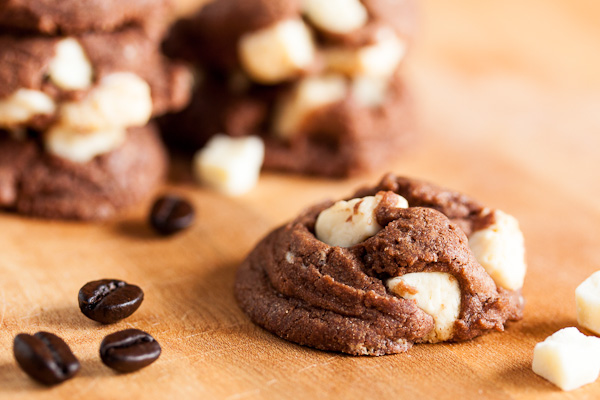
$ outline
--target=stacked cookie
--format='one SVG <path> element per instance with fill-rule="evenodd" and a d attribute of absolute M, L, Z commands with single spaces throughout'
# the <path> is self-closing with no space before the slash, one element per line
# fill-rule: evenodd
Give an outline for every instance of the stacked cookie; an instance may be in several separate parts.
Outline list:
<path fill-rule="evenodd" d="M 148 122 L 153 116 L 183 107 L 188 99 L 190 75 L 182 66 L 168 61 L 160 54 L 159 45 L 166 28 L 170 0 L 101 0 L 48 2 L 38 0 L 0 1 L 0 207 L 14 209 L 21 213 L 53 218 L 90 219 L 105 218 L 147 196 L 166 173 L 167 158 L 154 126 Z"/>
<path fill-rule="evenodd" d="M 266 145 L 265 164 L 267 168 L 337 177 L 346 176 L 374 167 L 394 156 L 406 144 L 411 127 L 406 91 L 400 75 L 401 66 L 413 31 L 414 5 L 412 0 L 391 1 L 387 0 L 219 0 L 206 5 L 195 17 L 176 23 L 164 46 L 170 56 L 184 59 L 196 65 L 198 70 L 196 91 L 189 107 L 182 112 L 163 121 L 170 138 L 178 137 L 181 142 L 200 147 L 214 134 L 225 133 L 233 136 L 256 135 L 261 136 Z"/>

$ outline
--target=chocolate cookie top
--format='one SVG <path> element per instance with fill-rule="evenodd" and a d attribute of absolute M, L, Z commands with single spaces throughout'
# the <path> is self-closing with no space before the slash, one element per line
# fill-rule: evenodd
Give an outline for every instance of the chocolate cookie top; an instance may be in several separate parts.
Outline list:
<path fill-rule="evenodd" d="M 7 208 L 23 214 L 46 218 L 93 220 L 109 218 L 122 209 L 132 205 L 148 196 L 165 177 L 167 166 L 166 152 L 154 127 L 150 125 L 142 128 L 130 128 L 123 144 L 111 152 L 98 156 L 86 163 L 77 163 L 47 154 L 34 140 L 13 140 L 4 132 L 0 131 L 0 208 Z"/>
<path fill-rule="evenodd" d="M 128 28 L 118 32 L 108 33 L 90 33 L 64 38 L 52 37 L 0 35 L 0 63 L 3 67 L 0 71 L 0 101 L 22 89 L 41 91 L 56 101 L 78 99 L 109 74 L 120 72 L 129 72 L 137 75 L 148 82 L 152 90 L 155 114 L 183 106 L 186 102 L 190 83 L 181 77 L 188 74 L 181 65 L 169 62 L 156 51 L 156 44 L 138 28 Z"/>
<path fill-rule="evenodd" d="M 230 70 L 237 70 L 240 66 L 240 42 L 247 36 L 286 21 L 303 21 L 313 38 L 317 47 L 336 47 L 355 48 L 375 43 L 381 28 L 391 28 L 403 42 L 410 42 L 415 29 L 416 9 L 414 0 L 391 1 L 387 0 L 339 0 L 326 2 L 319 0 L 290 0 L 286 1 L 272 0 L 219 0 L 207 4 L 193 17 L 179 21 L 173 26 L 165 44 L 165 50 L 170 56 L 196 62 L 212 68 Z M 338 13 L 339 8 L 354 10 L 350 12 Z M 345 24 L 339 20 L 351 19 Z"/>
<path fill-rule="evenodd" d="M 459 226 L 464 226 L 470 233 L 469 237 L 495 226 L 496 212 L 483 207 L 468 197 L 423 182 L 387 175 L 377 187 L 361 190 L 355 199 L 336 203 L 328 202 L 310 208 L 293 221 L 275 230 L 259 243 L 240 267 L 236 278 L 235 291 L 239 304 L 255 323 L 287 340 L 325 350 L 339 351 L 355 355 L 381 355 L 405 351 L 414 343 L 466 340 L 491 330 L 503 331 L 506 321 L 521 319 L 523 302 L 519 288 L 504 289 L 505 281 L 493 279 L 490 273 L 477 261 L 466 234 Z"/>
<path fill-rule="evenodd" d="M 142 27 L 150 34 L 157 35 L 164 29 L 170 8 L 171 0 L 84 0 L 0 0 L 0 30 L 11 30 L 15 31 L 39 33 L 47 35 L 69 35 L 95 31 L 110 32 L 125 26 L 137 26 Z"/>

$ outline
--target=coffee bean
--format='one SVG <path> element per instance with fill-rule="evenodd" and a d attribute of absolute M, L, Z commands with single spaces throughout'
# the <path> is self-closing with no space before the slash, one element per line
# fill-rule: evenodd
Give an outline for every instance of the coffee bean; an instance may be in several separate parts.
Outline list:
<path fill-rule="evenodd" d="M 71 351 L 69 347 L 62 339 L 55 335 L 47 332 L 38 332 L 33 335 L 25 334 L 19 334 L 14 338 L 13 349 L 14 355 L 16 360 L 24 372 L 37 381 L 46 385 L 55 385 L 73 377 L 80 370 L 80 363 Z"/>
<path fill-rule="evenodd" d="M 150 335 L 143 331 L 136 329 L 127 329 L 106 336 L 102 342 L 100 348 L 100 355 L 103 362 L 109 367 L 121 372 L 133 372 L 149 365 L 159 358 L 161 352 L 161 348 L 157 341 Z"/>
<path fill-rule="evenodd" d="M 101 323 L 108 324 L 116 322 L 129 316 L 137 310 L 143 301 L 144 294 L 141 288 L 137 286 L 129 284 L 123 281 L 112 279 L 106 279 L 102 280 L 94 281 L 88 283 L 81 288 L 78 296 L 79 306 L 82 313 L 91 319 Z"/>
<path fill-rule="evenodd" d="M 150 225 L 159 233 L 163 235 L 170 235 L 180 231 L 189 227 L 193 222 L 195 215 L 194 209 L 190 203 L 183 199 L 175 196 L 164 196 L 157 199 L 152 207 L 149 218 Z"/>

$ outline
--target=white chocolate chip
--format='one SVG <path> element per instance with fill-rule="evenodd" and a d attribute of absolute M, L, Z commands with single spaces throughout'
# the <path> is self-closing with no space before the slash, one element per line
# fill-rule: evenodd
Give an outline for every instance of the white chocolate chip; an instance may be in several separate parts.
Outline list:
<path fill-rule="evenodd" d="M 382 28 L 378 31 L 375 43 L 358 49 L 348 49 L 343 47 L 326 49 L 323 53 L 327 68 L 332 71 L 342 73 L 349 76 L 366 76 L 382 78 L 387 78 L 391 77 L 404 57 L 406 52 L 406 45 L 396 34 L 392 29 Z"/>
<path fill-rule="evenodd" d="M 361 76 L 353 79 L 351 86 L 351 95 L 356 100 L 359 105 L 370 108 L 379 106 L 384 102 L 388 86 L 388 80 L 386 79 L 368 77 L 364 76 Z"/>
<path fill-rule="evenodd" d="M 287 253 L 286 251 L 285 257 L 286 261 L 290 264 L 293 264 L 295 259 L 295 258 L 294 254 L 288 251 Z"/>
<path fill-rule="evenodd" d="M 600 371 L 600 339 L 584 335 L 574 327 L 569 327 L 558 331 L 535 346 L 534 351 L 532 368 L 534 372 L 567 392 L 589 383 L 593 382 L 598 378 Z"/>
<path fill-rule="evenodd" d="M 287 80 L 296 76 L 313 62 L 314 56 L 314 44 L 309 30 L 301 19 L 290 19 L 275 24 L 257 31 L 245 34 L 239 41 L 238 52 L 242 66 L 251 78 L 260 83 L 267 84 L 274 84 Z"/>
<path fill-rule="evenodd" d="M 577 311 L 577 320 L 580 325 L 596 334 L 600 334 L 600 271 L 597 271 L 580 284 L 575 291 Z"/>
<path fill-rule="evenodd" d="M 286 98 L 280 103 L 276 109 L 274 119 L 274 131 L 277 136 L 282 139 L 289 139 L 296 133 L 307 116 L 320 108 L 334 103 L 343 100 L 347 93 L 348 87 L 346 80 L 341 75 L 326 75 L 328 76 L 311 77 L 301 80 L 296 86 L 290 96 Z"/>
<path fill-rule="evenodd" d="M 233 138 L 222 134 L 214 136 L 205 146 L 197 152 L 194 158 L 194 168 L 196 177 L 201 183 L 228 195 L 235 196 L 246 193 L 256 185 L 264 157 L 264 143 L 259 137 L 252 136 Z"/>
<path fill-rule="evenodd" d="M 103 130 L 88 132 L 84 132 L 73 130 L 68 127 L 60 126 L 53 126 L 46 134 L 44 138 L 44 143 L 47 151 L 52 154 L 71 161 L 79 163 L 84 163 L 90 161 L 97 156 L 111 151 L 122 145 L 126 137 L 126 131 L 121 128 L 108 128 Z"/>
<path fill-rule="evenodd" d="M 347 201 L 339 201 L 319 214 L 315 224 L 315 234 L 318 239 L 332 246 L 349 247 L 361 242 L 368 238 L 373 236 L 381 230 L 382 226 L 376 221 L 375 210 L 383 198 L 379 193 L 378 195 L 352 199 Z M 395 207 L 400 208 L 408 208 L 408 203 L 403 197 L 394 194 L 396 201 Z"/>
<path fill-rule="evenodd" d="M 476 231 L 469 236 L 469 245 L 477 261 L 482 265 L 498 286 L 511 290 L 520 289 L 523 285 L 526 269 L 524 239 L 517 220 L 513 217 L 499 210 L 495 210 L 495 221 L 492 225 L 484 229 Z"/>
<path fill-rule="evenodd" d="M 63 104 L 61 108 L 59 124 L 66 127 L 73 131 L 81 131 L 88 132 L 100 130 L 146 125 L 152 113 L 152 99 L 149 85 L 138 76 L 132 73 L 114 73 L 103 77 L 98 86 L 93 89 L 81 100 Z"/>
<path fill-rule="evenodd" d="M 54 113 L 56 108 L 54 101 L 47 95 L 40 91 L 25 89 L 19 89 L 9 96 L 0 100 L 0 127 L 11 128 L 17 125 L 22 124 L 27 122 L 36 115 L 50 115 Z"/>
<path fill-rule="evenodd" d="M 408 299 L 414 299 L 421 310 L 433 317 L 435 326 L 433 330 L 426 339 L 428 342 L 438 342 L 447 340 L 452 337 L 454 329 L 454 324 L 460 314 L 461 294 L 460 287 L 455 277 L 448 273 L 436 272 L 420 272 L 416 273 L 410 273 L 387 280 L 388 289 L 403 298 Z"/>
<path fill-rule="evenodd" d="M 351 32 L 365 25 L 368 20 L 368 14 L 366 9 L 360 0 L 303 0 L 303 10 L 308 19 L 317 27 L 325 31 L 333 33 L 343 34 Z"/>
<path fill-rule="evenodd" d="M 85 89 L 91 86 L 92 82 L 93 72 L 92 66 L 79 42 L 72 38 L 66 38 L 61 40 L 56 44 L 55 51 L 55 55 L 49 64 L 49 79 L 56 85 L 62 89 L 69 90 L 74 90 Z"/>

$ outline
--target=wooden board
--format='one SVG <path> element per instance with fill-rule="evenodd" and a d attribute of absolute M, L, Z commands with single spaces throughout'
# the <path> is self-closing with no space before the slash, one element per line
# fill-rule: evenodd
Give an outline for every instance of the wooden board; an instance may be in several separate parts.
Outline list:
<path fill-rule="evenodd" d="M 562 327 L 576 326 L 574 288 L 600 266 L 600 99 L 599 6 L 592 0 L 537 0 L 496 2 L 424 0 L 420 39 L 407 65 L 407 75 L 414 93 L 420 124 L 420 141 L 386 169 L 423 178 L 466 192 L 494 207 L 505 210 L 519 218 L 527 243 L 529 270 L 523 292 L 527 301 L 524 321 L 510 324 L 504 333 L 493 333 L 466 343 L 417 346 L 405 354 L 375 358 L 353 357 L 318 351 L 288 343 L 252 325 L 236 305 L 231 291 L 236 267 L 263 234 L 314 202 L 351 193 L 357 186 L 377 180 L 383 171 L 342 182 L 265 173 L 254 192 L 233 200 L 196 187 L 188 178 L 162 188 L 188 196 L 197 208 L 198 220 L 191 230 L 169 239 L 155 237 L 145 223 L 146 204 L 117 221 L 95 225 L 34 220 L 0 213 L 0 399 L 65 398 L 213 398 L 217 399 L 290 398 L 488 398 L 492 399 L 593 398 L 600 396 L 600 381 L 566 394 L 534 374 L 530 368 L 534 344 Z M 36 385 L 17 368 L 12 356 L 12 340 L 18 332 L 52 331 L 66 339 L 83 364 L 78 378 L 50 390 Z M 110 326 L 100 326 L 80 315 L 76 298 L 79 287 L 89 280 L 114 276 L 141 285 L 147 296 L 141 308 L 129 319 Z M 163 354 L 155 364 L 137 373 L 118 376 L 100 363 L 97 347 L 105 334 L 131 326 L 148 331 L 162 344 Z"/>

